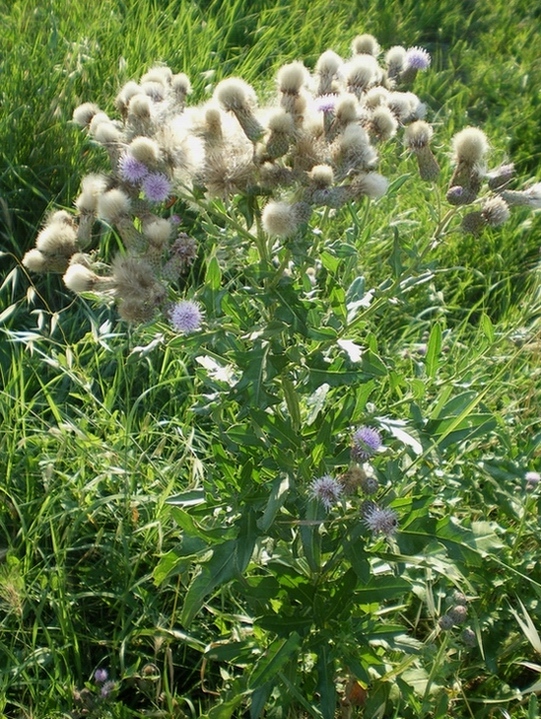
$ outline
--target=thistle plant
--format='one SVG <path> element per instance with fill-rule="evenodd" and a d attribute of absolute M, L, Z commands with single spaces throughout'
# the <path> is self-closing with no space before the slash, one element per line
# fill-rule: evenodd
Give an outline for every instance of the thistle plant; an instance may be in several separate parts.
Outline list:
<path fill-rule="evenodd" d="M 373 714 L 391 698 L 404 656 L 411 652 L 416 663 L 438 635 L 466 623 L 467 605 L 456 596 L 448 612 L 439 615 L 428 591 L 411 610 L 423 571 L 446 590 L 449 584 L 469 590 L 468 570 L 480 559 L 474 547 L 479 527 L 462 526 L 433 502 L 432 475 L 451 440 L 463 441 L 464 421 L 478 404 L 466 394 L 438 402 L 431 418 L 391 416 L 387 407 L 369 402 L 387 371 L 365 322 L 401 298 L 429 253 L 452 231 L 476 235 L 507 222 L 514 206 L 540 207 L 540 186 L 512 189 L 513 165 L 489 169 L 490 142 L 481 129 L 467 126 L 452 138 L 451 179 L 442 179 L 447 157 L 429 120 L 430 110 L 411 89 L 417 76 L 432 66 L 426 49 L 395 46 L 383 53 L 376 38 L 365 34 L 353 39 L 348 58 L 326 49 L 311 70 L 299 60 L 283 65 L 272 79 L 274 95 L 262 101 L 244 78 L 232 77 L 218 81 L 208 102 L 190 106 L 191 83 L 187 76 L 158 65 L 119 90 L 113 119 L 92 102 L 74 109 L 73 119 L 106 154 L 111 170 L 84 177 L 73 214 L 61 209 L 50 216 L 22 263 L 31 271 L 60 273 L 72 292 L 116 303 L 121 319 L 149 327 L 164 320 L 169 334 L 154 337 L 152 348 L 164 341 L 183 351 L 199 392 L 189 409 L 195 435 L 202 426 L 200 479 L 169 499 L 172 519 L 179 525 L 179 544 L 161 557 L 153 577 L 160 587 L 178 576 L 181 583 L 179 621 L 186 632 L 200 612 L 220 613 L 221 639 L 205 649 L 205 662 L 225 662 L 221 697 L 227 717 L 246 700 L 253 718 L 308 710 L 315 716 L 333 719 L 340 703 L 346 718 L 359 695 Z M 357 271 L 358 251 L 330 254 L 327 239 L 311 223 L 349 211 L 356 220 L 385 197 L 395 179 L 379 172 L 383 153 L 387 158 L 411 153 L 420 180 L 436 190 L 446 185 L 433 232 L 406 273 L 399 266 L 394 279 L 368 291 Z M 432 328 L 421 369 L 431 383 L 442 346 L 441 328 Z M 107 263 L 99 251 L 104 226 L 119 236 L 121 250 Z M 345 288 L 328 287 L 341 262 L 356 276 Z M 419 708 L 431 702 L 430 675 Z M 483 547 L 498 544 L 494 532 L 486 531 Z M 466 627 L 463 643 L 474 643 Z M 212 605 L 218 595 L 223 609 Z"/>

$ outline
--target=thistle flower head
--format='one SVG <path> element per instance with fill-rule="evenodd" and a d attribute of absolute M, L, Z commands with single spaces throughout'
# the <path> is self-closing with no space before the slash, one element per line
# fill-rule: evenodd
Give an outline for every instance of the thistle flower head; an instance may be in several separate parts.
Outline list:
<path fill-rule="evenodd" d="M 317 188 L 322 188 L 329 187 L 333 184 L 334 174 L 332 167 L 329 165 L 315 165 L 309 173 L 312 181 Z"/>
<path fill-rule="evenodd" d="M 315 109 L 321 112 L 330 113 L 334 111 L 338 100 L 338 96 L 334 94 L 327 94 L 319 96 L 315 99 L 314 104 Z"/>
<path fill-rule="evenodd" d="M 142 189 L 147 199 L 153 202 L 163 202 L 171 195 L 171 184 L 167 176 L 162 173 L 154 172 L 146 175 L 142 182 Z"/>
<path fill-rule="evenodd" d="M 120 176 L 126 181 L 135 185 L 142 181 L 149 173 L 149 169 L 145 164 L 129 153 L 124 153 L 119 160 L 118 167 Z"/>
<path fill-rule="evenodd" d="M 369 528 L 372 533 L 377 534 L 381 533 L 387 536 L 391 536 L 397 531 L 398 521 L 396 512 L 389 508 L 380 508 L 373 502 L 366 501 L 366 506 L 363 512 L 363 523 Z"/>
<path fill-rule="evenodd" d="M 164 87 L 171 83 L 173 74 L 170 68 L 166 66 L 158 66 L 151 67 L 140 79 L 141 85 L 148 83 L 159 83 Z"/>
<path fill-rule="evenodd" d="M 138 136 L 133 139 L 128 148 L 128 153 L 137 160 L 147 166 L 153 166 L 159 161 L 160 155 L 160 149 L 157 143 L 153 140 L 144 136 Z"/>
<path fill-rule="evenodd" d="M 160 81 L 147 81 L 141 83 L 141 89 L 143 93 L 149 97 L 152 101 L 156 103 L 161 102 L 165 99 L 166 95 L 166 86 Z"/>
<path fill-rule="evenodd" d="M 95 286 L 99 278 L 97 275 L 88 268 L 80 264 L 72 263 L 67 269 L 63 277 L 64 283 L 68 289 L 77 294 L 92 290 Z"/>
<path fill-rule="evenodd" d="M 370 119 L 370 130 L 379 140 L 384 141 L 388 140 L 396 134 L 398 127 L 398 121 L 390 109 L 386 105 L 381 105 L 372 111 Z"/>
<path fill-rule="evenodd" d="M 379 54 L 381 49 L 379 44 L 374 36 L 370 34 L 363 34 L 355 37 L 351 46 L 353 54 L 367 54 L 375 57 Z"/>
<path fill-rule="evenodd" d="M 187 334 L 192 333 L 200 329 L 203 317 L 203 314 L 199 303 L 189 300 L 183 300 L 174 304 L 168 311 L 168 316 L 170 323 L 174 330 L 182 334 Z"/>
<path fill-rule="evenodd" d="M 299 226 L 299 220 L 295 212 L 294 206 L 284 201 L 270 201 L 263 210 L 262 215 L 262 222 L 264 230 L 271 236 L 284 237 L 289 237 L 295 234 Z"/>
<path fill-rule="evenodd" d="M 141 92 L 133 96 L 132 96 L 128 104 L 128 113 L 133 116 L 145 122 L 149 120 L 151 115 L 151 100 L 149 96 Z"/>
<path fill-rule="evenodd" d="M 468 612 L 466 605 L 459 604 L 452 608 L 448 613 L 450 617 L 455 625 L 461 625 L 466 621 Z"/>
<path fill-rule="evenodd" d="M 405 69 L 421 70 L 425 70 L 430 66 L 431 60 L 430 54 L 425 49 L 415 46 L 407 50 L 404 56 L 403 63 Z"/>
<path fill-rule="evenodd" d="M 407 50 L 402 46 L 392 46 L 387 52 L 385 56 L 385 62 L 389 76 L 394 79 L 403 69 Z"/>
<path fill-rule="evenodd" d="M 225 110 L 232 111 L 255 106 L 257 98 L 255 92 L 250 85 L 240 78 L 233 77 L 220 81 L 214 90 L 214 97 Z"/>
<path fill-rule="evenodd" d="M 117 222 L 121 218 L 129 215 L 131 208 L 131 204 L 128 195 L 118 188 L 114 188 L 105 192 L 99 196 L 97 204 L 97 211 L 98 217 L 112 224 Z"/>
<path fill-rule="evenodd" d="M 321 54 L 317 61 L 315 69 L 317 74 L 332 76 L 336 74 L 343 62 L 342 58 L 338 54 L 331 50 L 328 50 Z"/>
<path fill-rule="evenodd" d="M 105 191 L 107 180 L 105 176 L 92 173 L 83 178 L 81 185 L 81 192 L 75 202 L 76 207 L 80 213 L 95 213 L 99 196 Z"/>
<path fill-rule="evenodd" d="M 472 165 L 483 163 L 484 158 L 488 151 L 489 147 L 488 141 L 484 132 L 478 128 L 472 127 L 467 127 L 454 135 L 452 142 L 455 163 L 459 163 L 463 162 Z"/>
<path fill-rule="evenodd" d="M 96 104 L 88 102 L 82 104 L 75 109 L 72 116 L 74 121 L 79 125 L 83 127 L 88 127 L 93 118 L 96 114 L 100 112 L 100 108 Z"/>
<path fill-rule="evenodd" d="M 133 96 L 142 92 L 140 87 L 135 81 L 129 81 L 122 87 L 115 100 L 115 106 L 120 113 L 124 115 L 127 111 L 130 100 Z"/>
<path fill-rule="evenodd" d="M 354 461 L 364 461 L 375 455 L 382 445 L 380 433 L 375 428 L 367 426 L 360 426 L 354 433 L 352 439 L 351 456 Z"/>
<path fill-rule="evenodd" d="M 348 93 L 340 97 L 336 103 L 335 108 L 335 115 L 343 125 L 357 120 L 359 115 L 359 106 L 356 97 L 352 94 Z"/>
<path fill-rule="evenodd" d="M 404 143 L 408 149 L 415 151 L 426 147 L 429 145 L 433 135 L 433 127 L 423 120 L 417 120 L 406 127 L 404 134 Z"/>
<path fill-rule="evenodd" d="M 375 58 L 370 55 L 357 55 L 349 62 L 348 62 L 344 69 L 348 89 L 357 95 L 379 80 L 381 76 L 381 71 Z"/>
<path fill-rule="evenodd" d="M 282 93 L 295 95 L 299 93 L 302 87 L 306 85 L 309 79 L 309 75 L 307 69 L 301 61 L 296 61 L 285 65 L 280 68 L 277 74 L 277 81 L 279 89 Z"/>
<path fill-rule="evenodd" d="M 106 669 L 97 669 L 94 674 L 94 681 L 97 683 L 101 683 L 105 682 L 108 678 L 108 673 Z"/>
<path fill-rule="evenodd" d="M 183 73 L 178 73 L 172 77 L 171 84 L 172 88 L 176 94 L 178 98 L 183 98 L 192 92 L 192 89 L 190 81 L 187 75 Z"/>
<path fill-rule="evenodd" d="M 509 207 L 505 200 L 497 195 L 486 200 L 481 211 L 482 216 L 486 223 L 491 227 L 497 227 L 505 223 L 509 219 L 510 213 Z"/>
<path fill-rule="evenodd" d="M 327 474 L 320 478 L 314 479 L 310 486 L 310 495 L 322 503 L 326 510 L 330 510 L 339 500 L 343 491 L 342 485 L 334 478 Z"/>
<path fill-rule="evenodd" d="M 525 475 L 527 489 L 534 489 L 541 481 L 541 473 L 534 471 L 528 471 Z"/>

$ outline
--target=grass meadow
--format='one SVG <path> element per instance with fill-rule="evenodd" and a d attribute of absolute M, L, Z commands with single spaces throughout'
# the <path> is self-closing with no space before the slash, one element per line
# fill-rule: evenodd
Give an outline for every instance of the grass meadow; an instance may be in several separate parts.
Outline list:
<path fill-rule="evenodd" d="M 11 719 L 57 717 L 137 717 L 313 719 L 536 718 L 541 687 L 541 574 L 539 563 L 541 496 L 541 323 L 541 212 L 514 206 L 507 223 L 473 236 L 460 231 L 461 211 L 446 202 L 454 134 L 468 126 L 482 127 L 491 145 L 489 167 L 514 162 L 517 190 L 541 181 L 541 10 L 526 0 L 381 0 L 191 0 L 103 0 L 99 2 L 0 0 L 0 221 L 2 266 L 0 304 L 0 714 Z M 249 81 L 263 100 L 275 94 L 275 76 L 282 64 L 301 59 L 310 70 L 329 47 L 346 58 L 355 34 L 372 33 L 385 50 L 394 45 L 426 47 L 432 58 L 430 68 L 417 76 L 412 89 L 426 105 L 442 176 L 432 184 L 420 181 L 415 160 L 397 137 L 381 148 L 378 170 L 391 181 L 384 197 L 314 211 L 301 242 L 277 269 L 256 252 L 248 210 L 239 202 L 177 200 L 173 208 L 198 243 L 197 258 L 174 292 L 200 302 L 205 317 L 201 331 L 179 336 L 163 318 L 133 325 L 123 321 L 113 305 L 70 293 L 59 274 L 35 275 L 20 263 L 52 209 L 71 210 L 84 174 L 105 170 L 105 155 L 71 120 L 74 108 L 90 100 L 114 116 L 114 98 L 122 85 L 160 62 L 188 75 L 194 88 L 188 104 L 203 103 L 219 80 L 234 75 Z M 371 535 L 364 520 L 368 498 L 356 493 L 327 512 L 309 493 L 314 478 L 348 474 L 352 431 L 363 425 L 379 428 L 385 445 L 372 461 L 379 503 L 398 517 L 398 531 L 389 538 Z M 122 244 L 114 232 L 103 231 L 95 250 L 107 263 Z"/>

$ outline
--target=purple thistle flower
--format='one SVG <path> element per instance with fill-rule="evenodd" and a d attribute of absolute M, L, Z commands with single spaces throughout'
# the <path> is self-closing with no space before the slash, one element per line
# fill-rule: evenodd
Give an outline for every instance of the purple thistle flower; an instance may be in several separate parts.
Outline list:
<path fill-rule="evenodd" d="M 361 462 L 366 460 L 373 456 L 378 451 L 382 444 L 381 437 L 378 431 L 372 427 L 362 426 L 357 429 L 353 435 L 353 442 L 351 450 L 351 456 L 354 461 Z"/>
<path fill-rule="evenodd" d="M 180 333 L 188 334 L 198 330 L 201 326 L 203 315 L 199 304 L 189 300 L 183 300 L 174 304 L 169 311 L 169 319 L 173 329 Z"/>
<path fill-rule="evenodd" d="M 102 698 L 107 698 L 115 688 L 115 683 L 112 681 L 107 681 L 102 685 L 100 694 Z"/>
<path fill-rule="evenodd" d="M 330 510 L 335 503 L 339 500 L 343 490 L 342 485 L 336 480 L 329 475 L 324 475 L 323 477 L 313 480 L 310 487 L 310 492 L 312 497 L 318 500 L 322 503 L 326 510 Z"/>
<path fill-rule="evenodd" d="M 148 200 L 155 202 L 163 202 L 168 198 L 171 192 L 171 183 L 164 173 L 149 173 L 144 179 L 142 185 L 142 189 Z"/>
<path fill-rule="evenodd" d="M 404 58 L 404 65 L 405 69 L 420 70 L 426 70 L 429 66 L 431 62 L 430 54 L 424 49 L 419 47 L 414 46 L 414 47 L 408 49 Z"/>
<path fill-rule="evenodd" d="M 315 100 L 315 105 L 316 109 L 322 112 L 328 113 L 334 111 L 338 97 L 337 95 L 331 94 L 328 94 L 317 97 Z"/>
<path fill-rule="evenodd" d="M 149 174 L 149 171 L 145 164 L 141 162 L 131 155 L 126 153 L 120 157 L 118 165 L 119 172 L 123 179 L 132 184 L 137 184 Z"/>
<path fill-rule="evenodd" d="M 108 673 L 106 669 L 97 669 L 94 674 L 94 679 L 96 683 L 101 683 L 105 682 L 108 678 Z"/>
<path fill-rule="evenodd" d="M 381 533 L 387 536 L 391 536 L 396 532 L 398 524 L 397 515 L 392 509 L 386 508 L 380 508 L 374 503 L 370 503 L 364 511 L 364 515 L 363 522 L 374 534 Z"/>

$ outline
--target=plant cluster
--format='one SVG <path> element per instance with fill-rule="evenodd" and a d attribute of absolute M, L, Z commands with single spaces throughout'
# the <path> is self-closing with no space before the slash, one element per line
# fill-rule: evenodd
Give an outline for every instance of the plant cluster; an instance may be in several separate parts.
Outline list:
<path fill-rule="evenodd" d="M 159 65 L 122 87 L 115 100 L 116 120 L 89 102 L 76 108 L 73 118 L 108 155 L 111 169 L 84 177 L 74 214 L 63 209 L 52 213 L 22 263 L 31 271 L 60 273 L 73 293 L 114 300 L 121 318 L 136 324 L 148 343 L 132 350 L 144 362 L 173 349 L 183 355 L 182 377 L 193 384 L 182 404 L 182 436 L 190 448 L 177 467 L 183 489 L 167 500 L 176 540 L 164 547 L 153 573 L 154 588 L 175 594 L 168 636 L 173 647 L 184 642 L 202 653 L 201 686 L 219 697 L 204 716 L 226 718 L 249 711 L 252 719 L 306 714 L 315 718 L 385 715 L 394 706 L 405 716 L 445 716 L 461 701 L 468 709 L 468 689 L 454 675 L 471 654 L 486 652 L 475 604 L 494 596 L 482 568 L 505 548 L 507 561 L 515 555 L 504 529 L 481 510 L 472 517 L 456 504 L 457 485 L 475 496 L 477 476 L 493 472 L 484 454 L 500 421 L 491 405 L 490 389 L 464 357 L 456 328 L 445 328 L 427 256 L 449 232 L 460 230 L 476 236 L 509 220 L 511 206 L 541 207 L 541 185 L 510 190 L 514 169 L 509 163 L 488 169 L 489 142 L 482 130 L 468 126 L 453 136 L 452 170 L 432 233 L 412 248 L 402 247 L 396 230 L 389 277 L 369 290 L 360 265 L 362 222 L 383 199 L 396 197 L 404 178 L 388 178 L 379 172 L 381 157 L 400 159 L 405 149 L 417 165 L 421 181 L 436 191 L 447 157 L 437 157 L 427 108 L 410 88 L 417 74 L 430 67 L 430 56 L 423 48 L 394 46 L 384 53 L 370 34 L 354 38 L 347 60 L 329 49 L 319 57 L 312 72 L 299 60 L 281 67 L 276 76 L 277 94 L 260 104 L 253 88 L 239 77 L 218 81 L 210 102 L 189 106 L 190 79 Z M 376 330 L 380 319 L 428 285 L 434 297 L 428 331 L 408 354 L 394 356 Z M 75 696 L 83 715 L 111 706 L 117 687 L 98 669 L 94 682 Z M 438 380 L 444 354 L 469 381 L 442 386 Z M 109 264 L 99 251 L 104 225 L 119 239 L 120 249 Z M 485 315 L 479 356 L 492 363 L 493 327 Z M 354 220 L 337 242 L 324 235 L 346 215 Z M 536 503 L 538 474 L 527 474 L 529 507 Z M 526 514 L 521 502 L 509 503 L 521 523 Z M 511 359 L 493 369 L 498 380 L 508 371 Z M 71 359 L 58 360 L 73 382 Z M 168 330 L 147 336 L 165 318 Z M 166 424 L 156 411 L 157 435 Z"/>

